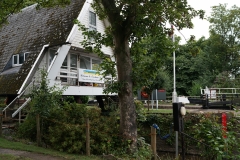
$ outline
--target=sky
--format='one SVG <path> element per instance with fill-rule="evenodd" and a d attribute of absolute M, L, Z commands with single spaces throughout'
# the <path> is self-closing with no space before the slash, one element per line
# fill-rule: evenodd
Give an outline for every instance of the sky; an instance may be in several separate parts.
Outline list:
<path fill-rule="evenodd" d="M 209 36 L 209 23 L 207 20 L 203 20 L 198 18 L 194 18 L 192 21 L 194 25 L 194 28 L 192 29 L 184 29 L 180 31 L 182 33 L 180 33 L 177 31 L 175 32 L 177 36 L 181 36 L 181 42 L 182 44 L 186 43 L 185 39 L 189 41 L 190 35 L 194 35 L 196 37 L 196 41 L 197 40 L 203 36 L 205 36 L 205 38 L 208 38 Z M 212 11 L 211 8 L 212 6 L 216 6 L 220 4 L 227 4 L 227 8 L 231 8 L 234 5 L 240 7 L 240 0 L 188 0 L 188 4 L 197 10 L 199 10 L 201 9 L 205 11 L 205 15 L 208 16 L 210 16 Z"/>

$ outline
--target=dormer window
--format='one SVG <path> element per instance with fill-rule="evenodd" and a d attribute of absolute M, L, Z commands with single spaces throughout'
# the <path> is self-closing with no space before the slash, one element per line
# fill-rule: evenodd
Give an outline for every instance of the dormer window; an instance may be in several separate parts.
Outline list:
<path fill-rule="evenodd" d="M 91 11 L 89 11 L 89 30 L 97 30 L 96 21 L 96 13 L 95 13 Z"/>
<path fill-rule="evenodd" d="M 13 56 L 12 61 L 12 65 L 13 67 L 22 65 L 27 58 L 27 57 L 29 53 L 30 52 L 24 52 L 26 53 L 22 53 L 14 55 Z"/>

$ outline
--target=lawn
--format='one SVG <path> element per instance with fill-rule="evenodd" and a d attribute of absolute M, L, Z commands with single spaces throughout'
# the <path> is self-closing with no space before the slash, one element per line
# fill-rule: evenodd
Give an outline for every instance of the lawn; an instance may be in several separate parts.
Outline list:
<path fill-rule="evenodd" d="M 150 110 L 146 112 L 148 113 L 172 113 L 173 112 L 172 109 L 150 109 Z"/>
<path fill-rule="evenodd" d="M 69 160 L 101 160 L 101 158 L 96 156 L 89 156 L 79 155 L 69 154 L 61 152 L 55 151 L 57 150 L 48 149 L 40 147 L 34 146 L 36 145 L 31 145 L 25 144 L 21 142 L 16 142 L 10 141 L 4 138 L 0 137 L 0 148 L 4 148 L 18 150 L 27 151 L 31 152 L 38 153 L 55 156 L 62 157 Z M 13 156 L 4 154 L 0 154 L 0 159 L 13 160 L 17 159 L 20 160 L 18 156 Z M 28 159 L 22 158 L 20 159 L 22 160 L 26 160 Z"/>

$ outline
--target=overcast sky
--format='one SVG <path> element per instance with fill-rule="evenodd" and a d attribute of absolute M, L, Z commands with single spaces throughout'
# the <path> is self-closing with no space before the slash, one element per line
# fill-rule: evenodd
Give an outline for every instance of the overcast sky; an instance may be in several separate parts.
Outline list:
<path fill-rule="evenodd" d="M 209 22 L 206 20 L 202 20 L 198 18 L 194 18 L 192 21 L 194 25 L 194 29 L 184 29 L 180 31 L 184 36 L 183 38 L 183 36 L 178 32 L 177 31 L 175 32 L 177 35 L 182 37 L 181 43 L 185 43 L 185 42 L 184 37 L 188 40 L 189 40 L 190 36 L 191 35 L 195 35 L 196 39 L 197 40 L 203 36 L 205 36 L 207 39 L 209 36 Z M 211 6 L 215 6 L 221 4 L 227 4 L 227 7 L 230 8 L 234 5 L 238 5 L 236 6 L 240 7 L 240 0 L 188 0 L 188 4 L 197 10 L 201 9 L 205 11 L 206 16 L 210 16 L 211 14 Z"/>

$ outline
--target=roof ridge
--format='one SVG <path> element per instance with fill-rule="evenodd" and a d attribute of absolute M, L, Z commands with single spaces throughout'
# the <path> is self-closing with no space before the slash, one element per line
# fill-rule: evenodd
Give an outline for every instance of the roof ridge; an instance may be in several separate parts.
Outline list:
<path fill-rule="evenodd" d="M 33 4 L 22 9 L 20 10 L 22 11 L 29 10 L 37 7 L 38 4 L 36 3 L 34 4 Z"/>

